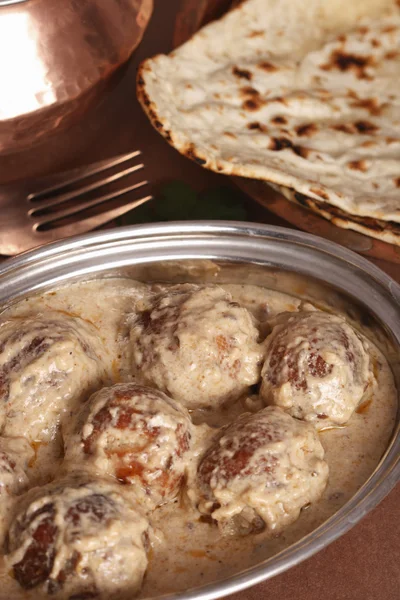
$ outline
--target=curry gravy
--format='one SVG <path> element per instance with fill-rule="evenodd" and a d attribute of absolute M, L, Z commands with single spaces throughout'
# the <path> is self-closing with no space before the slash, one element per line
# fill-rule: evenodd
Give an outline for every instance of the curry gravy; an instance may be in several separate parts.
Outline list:
<path fill-rule="evenodd" d="M 222 537 L 217 527 L 200 516 L 183 493 L 175 502 L 155 510 L 150 518 L 154 532 L 151 537 L 152 546 L 149 555 L 149 565 L 140 597 L 144 598 L 189 589 L 224 578 L 264 561 L 306 535 L 321 524 L 345 504 L 372 474 L 386 449 L 394 426 L 397 406 L 397 393 L 391 371 L 385 357 L 369 339 L 371 356 L 376 381 L 361 404 L 345 426 L 323 430 L 318 434 L 325 451 L 325 459 L 330 467 L 328 484 L 319 501 L 303 510 L 298 520 L 277 537 L 270 538 L 262 534 L 238 538 Z M 75 284 L 54 291 L 31 297 L 7 309 L 2 318 L 31 316 L 37 313 L 46 314 L 49 310 L 80 317 L 93 325 L 107 348 L 109 377 L 113 383 L 131 381 L 126 318 L 150 291 L 149 286 L 126 279 L 108 279 Z M 302 303 L 298 298 L 259 287 L 233 284 L 222 286 L 232 294 L 234 300 L 242 304 L 261 322 L 281 312 L 298 310 Z M 56 478 L 62 462 L 63 449 L 52 444 L 32 443 L 32 455 L 29 459 L 28 475 L 31 486 L 41 485 Z M 196 425 L 203 422 L 213 427 L 227 424 L 243 412 L 260 409 L 257 397 L 241 398 L 229 409 L 210 412 L 198 410 L 191 414 Z M 38 598 L 38 590 L 26 591 L 19 588 L 3 558 L 0 567 L 1 576 L 0 598 Z M 6 500 L 0 508 L 1 537 L 4 538 L 13 508 L 13 500 Z"/>

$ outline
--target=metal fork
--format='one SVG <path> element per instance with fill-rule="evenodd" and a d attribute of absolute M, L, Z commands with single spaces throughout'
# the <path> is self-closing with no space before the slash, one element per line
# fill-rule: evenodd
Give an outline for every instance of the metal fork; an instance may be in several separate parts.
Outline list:
<path fill-rule="evenodd" d="M 123 215 L 129 211 L 152 199 L 152 195 L 142 195 L 142 189 L 148 182 L 144 180 L 127 182 L 127 177 L 143 169 L 144 165 L 140 160 L 141 151 L 134 152 L 98 162 L 83 168 L 79 168 L 35 181 L 34 186 L 30 184 L 5 186 L 0 189 L 0 254 L 13 255 L 40 245 L 73 235 L 81 234 L 103 225 Z M 135 192 L 141 190 L 140 198 L 131 200 L 121 205 L 114 201 L 131 192 Z M 118 166 L 118 171 L 109 174 L 104 173 Z M 120 183 L 129 183 L 125 188 Z M 97 208 L 96 214 L 89 213 Z M 96 174 L 101 176 L 95 179 Z"/>

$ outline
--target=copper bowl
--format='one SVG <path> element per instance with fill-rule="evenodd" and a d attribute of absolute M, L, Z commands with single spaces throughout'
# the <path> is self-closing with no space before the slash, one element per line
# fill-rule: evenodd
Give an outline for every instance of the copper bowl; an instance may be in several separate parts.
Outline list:
<path fill-rule="evenodd" d="M 104 89 L 105 83 L 116 69 L 126 62 L 139 43 L 152 13 L 153 0 L 56 0 L 0 0 L 0 154 L 10 153 L 33 144 L 44 136 L 69 123 L 87 109 Z"/>

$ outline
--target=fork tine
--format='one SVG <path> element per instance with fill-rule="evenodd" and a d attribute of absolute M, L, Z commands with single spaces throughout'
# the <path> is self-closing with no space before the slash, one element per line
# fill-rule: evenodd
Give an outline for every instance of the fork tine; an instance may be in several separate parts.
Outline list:
<path fill-rule="evenodd" d="M 93 216 L 75 223 L 73 223 L 44 232 L 36 232 L 48 241 L 56 240 L 62 238 L 68 237 L 72 235 L 78 235 L 90 231 L 103 225 L 123 215 L 137 207 L 153 199 L 151 195 L 142 198 L 104 212 L 98 215 Z"/>
<path fill-rule="evenodd" d="M 43 203 L 37 204 L 31 209 L 28 212 L 28 216 L 35 217 L 36 213 L 47 208 L 51 208 L 64 203 L 69 200 L 72 200 L 106 185 L 121 179 L 145 167 L 142 162 L 140 164 L 118 172 L 111 176 L 107 177 L 74 191 L 63 194 L 55 198 Z"/>
<path fill-rule="evenodd" d="M 62 211 L 56 212 L 46 215 L 41 218 L 36 219 L 33 227 L 36 229 L 40 226 L 63 218 L 77 214 L 85 210 L 102 204 L 108 201 L 113 200 L 119 197 L 137 189 L 149 183 L 145 180 L 117 191 L 111 192 L 92 200 L 80 204 Z"/>
<path fill-rule="evenodd" d="M 42 197 L 52 193 L 55 193 L 67 186 L 83 180 L 91 176 L 114 167 L 140 155 L 142 151 L 138 150 L 126 154 L 115 157 L 111 159 L 106 159 L 95 163 L 87 168 L 82 173 L 82 169 L 79 169 L 79 174 L 73 176 L 68 179 L 63 179 L 61 183 L 40 190 L 40 191 L 32 193 L 27 196 L 28 201 L 38 200 Z"/>

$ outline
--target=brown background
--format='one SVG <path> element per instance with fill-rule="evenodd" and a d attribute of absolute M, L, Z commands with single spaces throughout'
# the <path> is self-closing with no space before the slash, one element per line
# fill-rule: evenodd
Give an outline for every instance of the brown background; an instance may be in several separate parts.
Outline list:
<path fill-rule="evenodd" d="M 135 92 L 135 73 L 138 62 L 144 58 L 171 49 L 175 19 L 181 0 L 155 0 L 155 12 L 142 44 L 130 64 L 119 77 L 99 106 L 82 122 L 38 147 L 13 157 L 1 157 L 0 162 L 0 182 L 18 180 L 85 163 L 137 148 L 143 150 L 147 174 L 155 189 L 159 182 L 171 179 L 186 181 L 199 190 L 212 185 L 227 184 L 226 178 L 206 171 L 181 156 L 167 145 L 148 123 L 137 103 Z M 255 600 L 261 598 L 288 600 L 390 600 L 400 598 L 400 485 L 368 516 L 348 533 L 312 558 L 281 575 L 256 587 L 232 596 L 238 600 Z M 251 219 L 271 223 L 288 225 L 280 219 L 249 202 Z M 400 266 L 380 263 L 393 277 L 400 280 Z"/>

